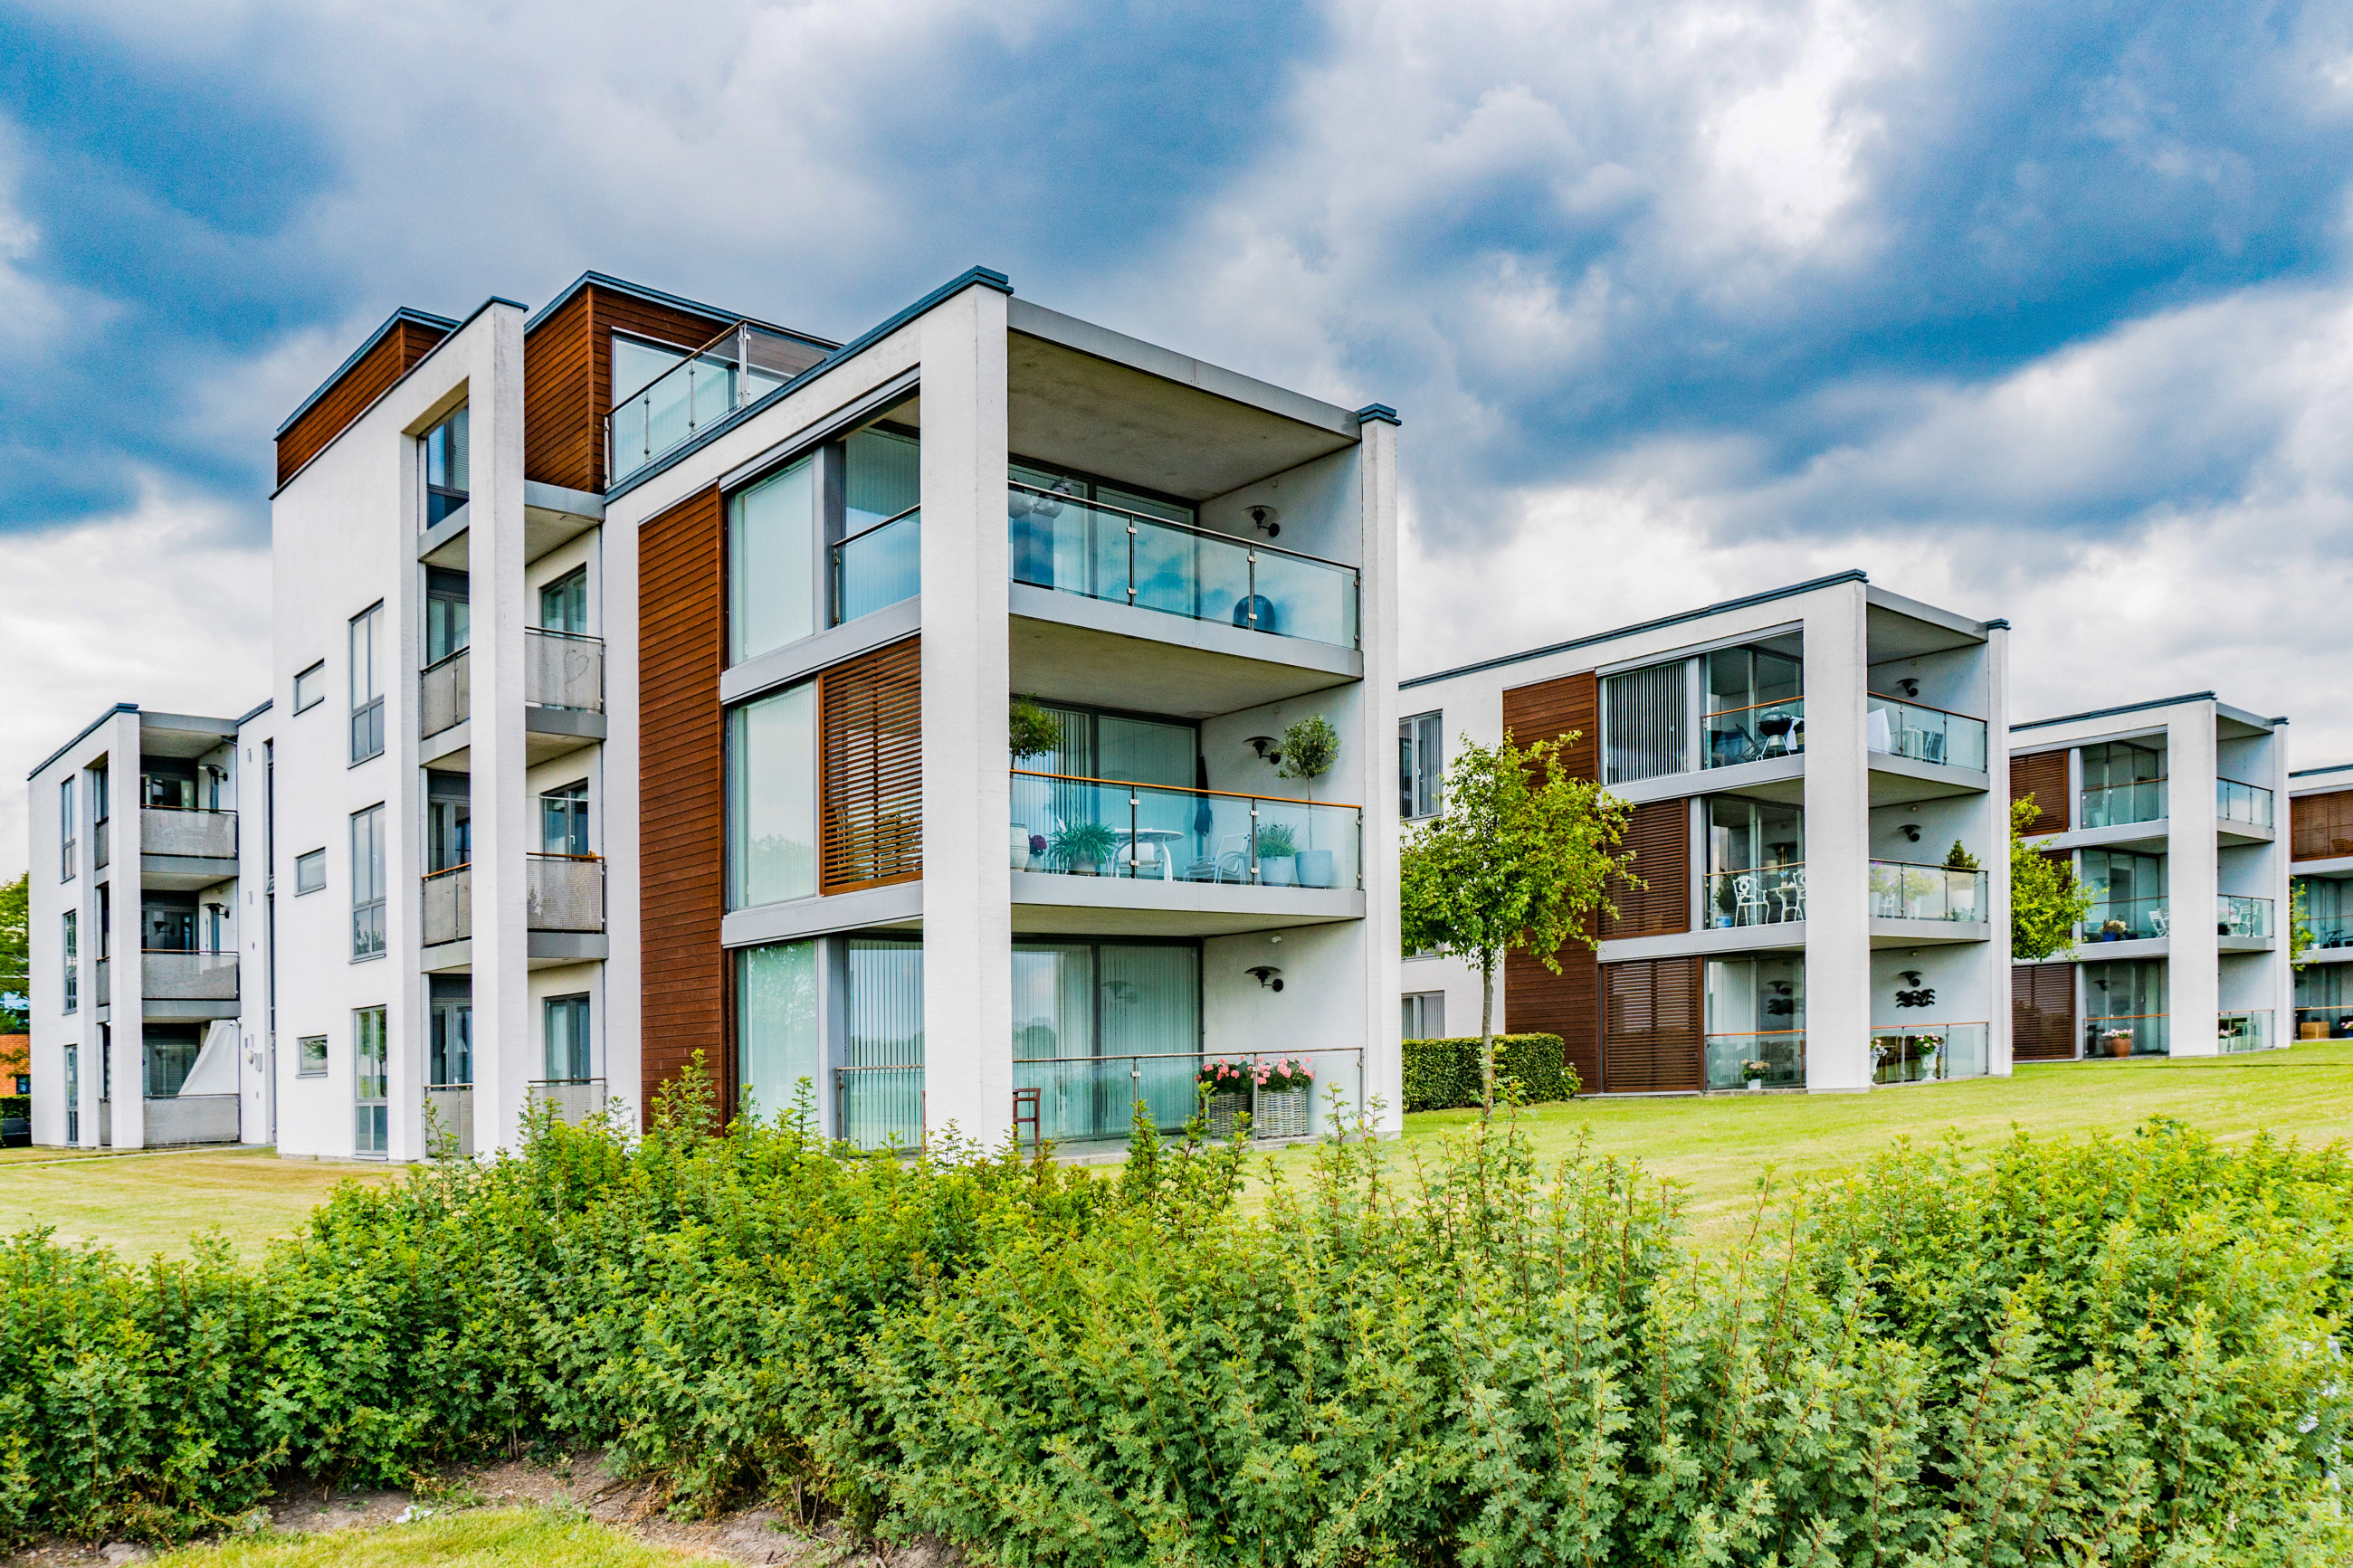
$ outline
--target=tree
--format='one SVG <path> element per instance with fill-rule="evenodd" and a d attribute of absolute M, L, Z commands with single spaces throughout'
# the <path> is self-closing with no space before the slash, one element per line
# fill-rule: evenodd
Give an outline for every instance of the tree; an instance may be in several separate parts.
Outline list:
<path fill-rule="evenodd" d="M 1620 850 L 1630 808 L 1590 782 L 1571 777 L 1559 760 L 1577 733 L 1520 748 L 1507 730 L 1498 748 L 1481 747 L 1466 736 L 1446 773 L 1443 814 L 1416 833 L 1402 850 L 1400 892 L 1406 948 L 1461 958 L 1478 968 L 1482 983 L 1481 1058 L 1482 1116 L 1493 1111 L 1493 996 L 1495 966 L 1507 951 L 1533 951 L 1556 974 L 1557 950 L 1573 938 L 1593 948 L 1592 914 L 1617 912 L 1607 898 L 1613 875 L 1641 887 L 1630 872 L 1632 852 Z"/>
<path fill-rule="evenodd" d="M 2088 913 L 2092 900 L 2089 891 L 2079 884 L 2066 863 L 2033 849 L 2025 837 L 2024 828 L 2037 820 L 2040 813 L 2031 794 L 2012 803 L 2010 817 L 2010 894 L 2013 958 L 2035 963 L 2058 956 L 2073 960 L 2075 930 Z"/>
<path fill-rule="evenodd" d="M 2302 972 L 2309 963 L 2308 952 L 2317 941 L 2306 917 L 2305 886 L 2299 879 L 2292 887 L 2289 929 L 2290 940 L 2289 956 L 2292 968 Z"/>
<path fill-rule="evenodd" d="M 0 1033 L 24 1032 L 29 1014 L 29 872 L 0 887 Z"/>

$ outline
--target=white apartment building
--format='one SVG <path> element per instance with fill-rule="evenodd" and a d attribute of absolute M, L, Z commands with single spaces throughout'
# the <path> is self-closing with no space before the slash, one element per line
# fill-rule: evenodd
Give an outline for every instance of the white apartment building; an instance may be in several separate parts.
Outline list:
<path fill-rule="evenodd" d="M 1123 1140 L 1138 1098 L 1164 1128 L 1184 1121 L 1206 1058 L 1282 1056 L 1397 1124 L 1395 827 L 1377 801 L 1395 718 L 1395 414 L 1329 405 L 1016 300 L 1003 277 L 976 269 L 844 346 L 590 272 L 540 311 L 494 299 L 463 320 L 396 311 L 279 431 L 273 692 L 237 722 L 111 713 L 33 775 L 35 848 L 74 875 L 36 893 L 36 1141 L 123 1146 L 231 1137 L 309 1155 L 417 1159 L 440 1130 L 467 1149 L 509 1145 L 533 1106 L 571 1118 L 616 1101 L 631 1119 L 698 1056 L 732 1108 L 776 1111 L 807 1089 L 826 1130 L 870 1147 L 962 1136 Z M 206 867 L 174 848 L 137 858 L 169 948 L 121 1021 L 87 1000 L 144 914 L 108 904 L 88 805 L 132 762 L 171 781 L 138 831 L 222 849 Z M 1286 731 L 1313 715 L 1333 727 L 1336 758 L 1312 778 L 1279 774 Z M 1050 750 L 1015 758 L 1002 715 L 1023 695 L 1057 721 Z M 1303 1094 L 1265 1095 L 1261 1131 L 1306 1131 Z M 159 911 L 195 900 L 195 935 Z"/>
<path fill-rule="evenodd" d="M 2007 939 L 2006 758 L 1987 741 L 2006 729 L 2006 622 L 1979 622 L 1888 593 L 1856 571 L 1407 681 L 1400 691 L 1399 814 L 1409 826 L 1442 809 L 1442 770 L 1460 737 L 1492 746 L 1507 730 L 1519 744 L 1576 733 L 1567 764 L 1633 806 L 1629 839 L 1644 888 L 1621 887 L 1596 951 L 1571 942 L 1555 975 L 1534 955 L 1513 954 L 1501 975 L 1498 1028 L 1560 1034 L 1587 1092 L 1656 1094 L 1743 1088 L 1746 1063 L 1763 1061 L 1767 1087 L 1836 1091 L 2010 1071 L 2009 1016 L 2000 1005 Z M 1404 962 L 1402 1027 L 1409 1037 L 1477 1032 L 1480 976 L 1461 961 L 1424 955 Z"/>
<path fill-rule="evenodd" d="M 2353 1038 L 2353 995 L 2347 994 L 2347 961 L 2353 958 L 2353 900 L 2347 898 L 2348 884 L 2353 884 L 2353 763 L 2293 771 L 2288 776 L 2291 897 L 2311 942 L 2292 980 L 2295 1039 Z"/>
<path fill-rule="evenodd" d="M 2017 724 L 2009 730 L 2010 797 L 2033 797 L 2041 815 L 2028 833 L 2043 854 L 2063 858 L 2094 898 L 2072 961 L 2016 963 L 2012 973 L 2016 1053 L 2021 1061 L 2160 1055 L 2203 1056 L 2284 1045 L 2292 994 L 2284 929 L 2289 909 L 2288 862 L 2275 824 L 2275 802 L 2286 790 L 2284 718 L 2261 718 L 2201 692 Z"/>

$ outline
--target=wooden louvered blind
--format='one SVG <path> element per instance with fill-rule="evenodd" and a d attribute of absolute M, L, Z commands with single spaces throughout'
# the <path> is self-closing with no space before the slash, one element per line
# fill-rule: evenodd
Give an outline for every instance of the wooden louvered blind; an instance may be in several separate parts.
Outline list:
<path fill-rule="evenodd" d="M 2012 970 L 2013 995 L 2013 1059 L 2020 1061 L 2070 1060 L 2075 1057 L 2075 1038 L 2073 964 L 2062 963 L 2015 966 Z"/>
<path fill-rule="evenodd" d="M 2291 798 L 2291 858 L 2297 860 L 2322 859 L 2353 856 L 2353 791 Z"/>
<path fill-rule="evenodd" d="M 1538 741 L 1554 741 L 1565 733 L 1575 732 L 1579 739 L 1563 753 L 1565 764 L 1571 776 L 1590 782 L 1599 778 L 1599 682 L 1594 673 L 1583 672 L 1504 691 L 1502 700 L 1503 722 L 1515 743 L 1524 747 Z"/>
<path fill-rule="evenodd" d="M 2069 751 L 2060 750 L 2011 757 L 2010 777 L 2012 803 L 2033 795 L 2039 816 L 2022 831 L 2029 836 L 2057 833 L 2067 830 L 2069 817 L 2068 798 Z"/>
<path fill-rule="evenodd" d="M 1498 1027 L 1519 1033 L 1550 1033 L 1562 1037 L 1567 1063 L 1577 1075 L 1584 1092 L 1596 1092 L 1601 1086 L 1598 994 L 1598 960 L 1593 949 L 1573 939 L 1554 954 L 1560 970 L 1556 974 L 1535 953 L 1514 950 L 1505 952 L 1501 979 Z"/>
<path fill-rule="evenodd" d="M 922 845 L 922 756 L 920 637 L 893 644 L 827 671 L 819 679 L 820 783 L 820 894 L 830 894 L 920 878 Z"/>
<path fill-rule="evenodd" d="M 1703 1013 L 1701 992 L 1701 958 L 1684 956 L 1602 965 L 1602 1089 L 1612 1093 L 1699 1089 L 1702 1077 Z"/>
<path fill-rule="evenodd" d="M 1633 874 L 1646 884 L 1641 889 L 1614 879 L 1609 897 L 1620 911 L 1618 919 L 1606 922 L 1605 938 L 1622 938 L 1679 933 L 1690 930 L 1690 808 L 1687 800 L 1677 798 L 1647 803 L 1633 808 L 1625 844 L 1634 852 Z"/>

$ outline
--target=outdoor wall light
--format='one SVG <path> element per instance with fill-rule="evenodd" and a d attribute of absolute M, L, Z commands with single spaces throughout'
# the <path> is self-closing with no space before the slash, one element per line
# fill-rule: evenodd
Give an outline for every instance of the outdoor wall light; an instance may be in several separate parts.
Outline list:
<path fill-rule="evenodd" d="M 1919 683 L 1915 678 L 1900 678 L 1895 684 L 1905 698 L 1916 698 L 1919 691 Z"/>
<path fill-rule="evenodd" d="M 1907 984 L 1916 987 L 1921 982 L 1923 978 L 1921 972 L 1907 970 L 1900 973 L 1900 976 Z"/>
<path fill-rule="evenodd" d="M 1280 530 L 1276 509 L 1271 506 L 1260 504 L 1246 508 L 1246 514 L 1253 525 L 1263 531 L 1268 538 L 1279 537 Z"/>
<path fill-rule="evenodd" d="M 1262 987 L 1280 993 L 1283 988 L 1283 981 L 1280 978 L 1281 971 L 1273 965 L 1259 965 L 1250 967 L 1246 972 L 1257 979 Z"/>
<path fill-rule="evenodd" d="M 1261 759 L 1271 763 L 1279 763 L 1282 760 L 1280 751 L 1270 750 L 1278 744 L 1276 736 L 1258 735 L 1248 738 L 1247 743 L 1251 746 Z"/>
<path fill-rule="evenodd" d="M 1918 826 L 1914 824 L 1903 824 L 1901 828 L 1908 842 L 1918 843 L 1920 837 L 1920 831 Z"/>

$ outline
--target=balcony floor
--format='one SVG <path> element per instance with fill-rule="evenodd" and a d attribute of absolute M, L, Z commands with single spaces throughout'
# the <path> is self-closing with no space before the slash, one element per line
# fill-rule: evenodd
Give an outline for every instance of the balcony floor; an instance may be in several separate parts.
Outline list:
<path fill-rule="evenodd" d="M 1328 889 L 1071 876 L 1053 872 L 1011 872 L 1012 926 L 1016 932 L 1210 936 L 1365 919 L 1366 896 L 1355 888 Z"/>
<path fill-rule="evenodd" d="M 1010 658 L 1013 688 L 1044 699 L 1197 719 L 1239 710 L 1362 679 L 1362 655 L 1356 649 L 1260 633 L 1015 583 L 1011 584 Z"/>

